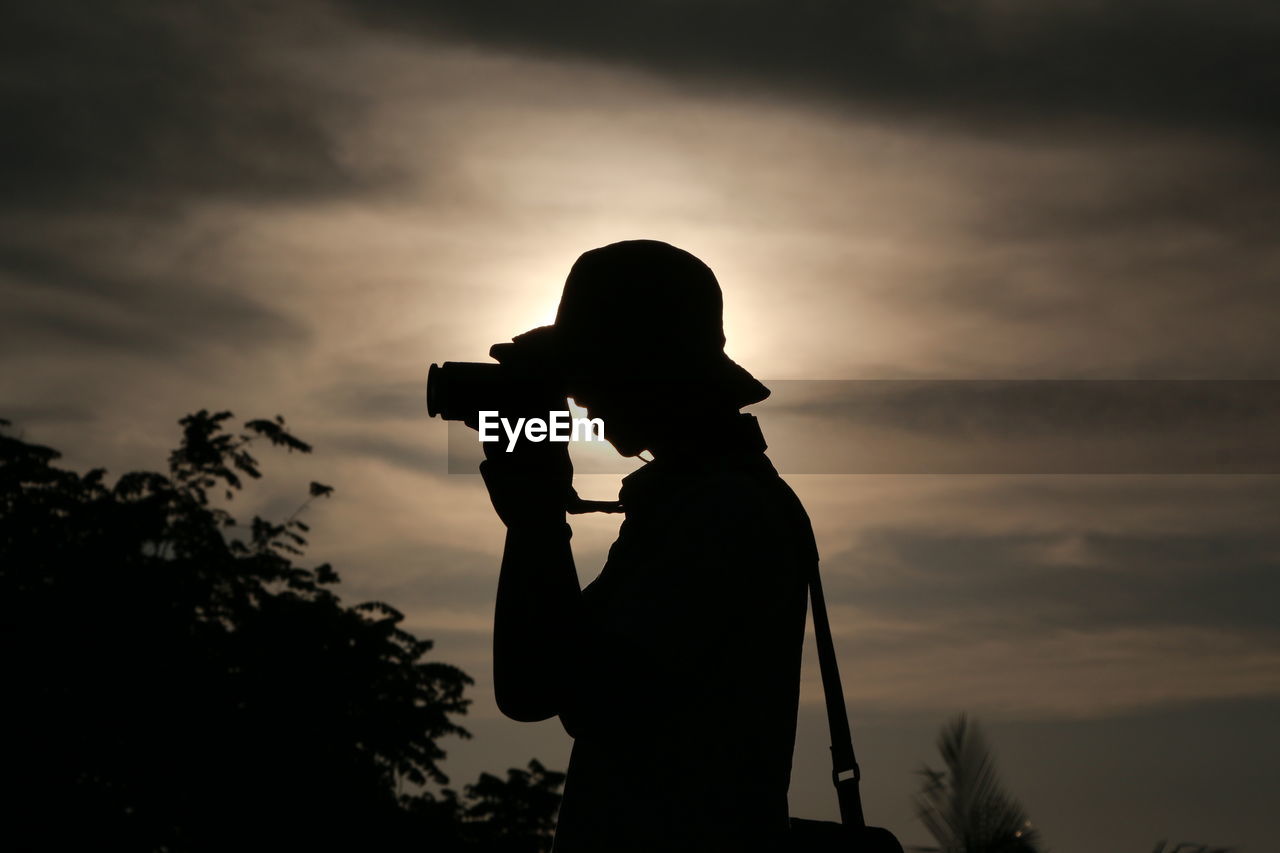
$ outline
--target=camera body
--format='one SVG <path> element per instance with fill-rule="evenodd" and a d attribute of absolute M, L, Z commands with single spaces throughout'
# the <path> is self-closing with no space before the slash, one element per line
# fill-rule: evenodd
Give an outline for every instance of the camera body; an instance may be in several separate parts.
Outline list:
<path fill-rule="evenodd" d="M 426 401 L 429 416 L 461 422 L 476 428 L 480 411 L 517 411 L 541 408 L 544 414 L 549 408 L 566 409 L 567 392 L 564 374 L 553 347 L 552 327 L 540 327 L 515 338 L 509 343 L 494 344 L 489 350 L 496 363 L 452 362 L 431 365 L 428 371 Z"/>

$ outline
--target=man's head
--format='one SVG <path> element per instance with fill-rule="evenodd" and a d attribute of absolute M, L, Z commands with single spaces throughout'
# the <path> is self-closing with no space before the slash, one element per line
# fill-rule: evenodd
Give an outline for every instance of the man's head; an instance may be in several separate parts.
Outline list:
<path fill-rule="evenodd" d="M 606 423 L 606 434 L 622 455 L 634 455 L 647 448 L 678 413 L 682 417 L 734 411 L 767 398 L 770 391 L 724 354 L 721 289 L 713 272 L 694 255 L 660 241 L 636 240 L 616 243 L 584 253 L 573 266 L 566 281 L 554 326 L 555 345 L 567 376 L 569 395 Z"/>

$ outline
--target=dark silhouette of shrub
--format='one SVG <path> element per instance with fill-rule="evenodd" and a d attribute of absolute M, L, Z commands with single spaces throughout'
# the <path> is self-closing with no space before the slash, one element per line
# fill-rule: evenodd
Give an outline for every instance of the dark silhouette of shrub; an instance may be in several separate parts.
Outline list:
<path fill-rule="evenodd" d="M 504 853 L 545 853 L 550 850 L 550 843 L 555 827 L 555 817 L 561 797 L 559 792 L 565 780 L 565 774 L 547 769 L 535 759 L 530 761 L 527 770 L 510 768 L 506 781 L 484 772 L 476 783 L 466 786 L 468 804 L 463 811 L 464 833 L 474 842 L 487 849 Z"/>
<path fill-rule="evenodd" d="M 402 615 L 384 602 L 345 606 L 331 589 L 339 579 L 330 566 L 299 567 L 308 527 L 296 514 L 280 524 L 257 517 L 246 528 L 209 496 L 231 499 L 247 480 L 262 477 L 250 446 L 261 441 L 305 454 L 311 448 L 288 432 L 283 419 L 249 421 L 236 433 L 225 431 L 231 413 L 201 411 L 182 419 L 182 444 L 170 454 L 168 474 L 132 471 L 108 486 L 103 468 L 82 475 L 52 466 L 59 452 L 0 433 L 0 603 L 7 716 L 4 772 L 9 788 L 3 833 L 21 849 L 201 851 L 281 850 L 482 850 L 491 838 L 546 833 L 559 802 L 553 786 L 524 790 L 508 805 L 482 776 L 473 804 L 429 788 L 449 782 L 440 767 L 442 738 L 470 736 L 455 720 L 470 704 L 462 693 L 472 679 L 454 666 L 424 659 L 433 646 L 397 627 Z M 508 819 L 516 823 L 479 834 L 471 825 L 482 819 Z M 330 495 L 332 488 L 313 482 L 306 503 Z"/>

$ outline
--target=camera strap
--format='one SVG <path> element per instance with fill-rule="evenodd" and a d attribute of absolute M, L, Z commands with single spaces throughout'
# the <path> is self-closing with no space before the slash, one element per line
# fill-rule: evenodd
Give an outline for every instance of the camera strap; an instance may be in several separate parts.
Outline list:
<path fill-rule="evenodd" d="M 612 513 L 622 513 L 624 509 L 620 501 L 596 500 L 583 499 L 578 494 L 575 488 L 571 486 L 569 499 L 566 506 L 566 513 L 571 514 L 583 514 L 595 512 Z"/>
<path fill-rule="evenodd" d="M 866 826 L 860 795 L 860 769 L 856 760 L 834 645 L 824 598 L 818 563 L 814 560 L 809 586 L 820 671 L 823 685 L 831 740 L 832 778 L 837 794 L 842 824 L 858 828 Z"/>

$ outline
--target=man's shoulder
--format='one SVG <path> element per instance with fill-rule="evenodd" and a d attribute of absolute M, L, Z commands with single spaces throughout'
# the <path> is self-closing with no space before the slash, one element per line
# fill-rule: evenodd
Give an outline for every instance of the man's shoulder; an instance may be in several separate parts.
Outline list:
<path fill-rule="evenodd" d="M 763 452 L 730 458 L 710 459 L 695 465 L 678 466 L 654 461 L 625 478 L 620 496 L 629 520 L 633 518 L 645 528 L 658 528 L 673 535 L 688 536 L 697 531 L 699 538 L 709 535 L 741 533 L 745 536 L 798 538 L 807 548 L 814 548 L 812 530 L 807 513 L 792 489 L 778 474 Z"/>
<path fill-rule="evenodd" d="M 816 560 L 816 546 L 809 517 L 798 497 L 761 453 L 759 463 L 750 466 L 728 467 L 708 472 L 687 495 L 685 510 L 688 517 L 699 520 L 704 528 L 713 528 L 716 534 L 740 540 L 749 547 L 766 547 L 773 543 L 793 551 L 798 550 L 807 558 L 810 551 Z"/>

